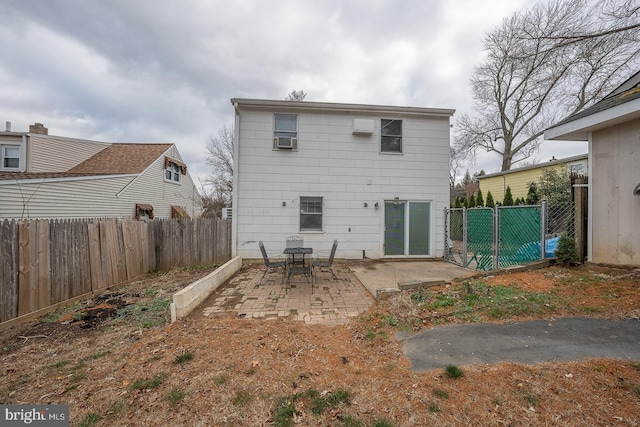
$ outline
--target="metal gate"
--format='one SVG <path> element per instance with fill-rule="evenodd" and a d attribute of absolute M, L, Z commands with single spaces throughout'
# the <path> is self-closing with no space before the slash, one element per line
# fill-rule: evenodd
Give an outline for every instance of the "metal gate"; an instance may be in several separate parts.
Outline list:
<path fill-rule="evenodd" d="M 567 232 L 572 236 L 573 210 L 572 204 L 555 205 L 551 208 L 544 201 L 541 205 L 486 208 L 461 208 L 445 209 L 445 260 L 471 269 L 487 271 L 515 265 L 519 265 L 554 256 L 555 248 L 560 234 Z"/>

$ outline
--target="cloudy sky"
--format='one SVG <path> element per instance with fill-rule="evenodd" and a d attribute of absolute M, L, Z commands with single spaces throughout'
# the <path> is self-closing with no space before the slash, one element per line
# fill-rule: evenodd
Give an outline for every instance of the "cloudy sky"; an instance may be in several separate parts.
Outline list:
<path fill-rule="evenodd" d="M 0 28 L 0 123 L 11 121 L 13 131 L 27 131 L 30 123 L 39 122 L 49 128 L 49 134 L 111 142 L 175 142 L 195 181 L 201 180 L 209 172 L 204 160 L 206 142 L 221 128 L 234 122 L 230 97 L 282 99 L 295 88 L 308 92 L 306 100 L 457 109 L 456 115 L 471 112 L 472 102 L 469 79 L 475 65 L 483 59 L 482 40 L 486 32 L 517 10 L 539 0 L 227 0 L 2 0 L 3 24 Z M 584 153 L 587 148 L 583 143 L 547 142 L 535 159 L 542 161 Z M 498 172 L 500 163 L 498 156 L 483 154 L 469 171 Z"/>

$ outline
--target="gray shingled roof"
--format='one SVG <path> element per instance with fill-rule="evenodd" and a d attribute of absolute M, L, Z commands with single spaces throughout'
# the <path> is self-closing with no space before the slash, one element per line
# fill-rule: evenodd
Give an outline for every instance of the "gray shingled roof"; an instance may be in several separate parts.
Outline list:
<path fill-rule="evenodd" d="M 631 101 L 640 98 L 640 71 L 639 71 L 623 83 L 611 93 L 600 101 L 588 108 L 580 111 L 551 126 L 554 128 L 562 125 L 600 112 L 623 104 Z"/>

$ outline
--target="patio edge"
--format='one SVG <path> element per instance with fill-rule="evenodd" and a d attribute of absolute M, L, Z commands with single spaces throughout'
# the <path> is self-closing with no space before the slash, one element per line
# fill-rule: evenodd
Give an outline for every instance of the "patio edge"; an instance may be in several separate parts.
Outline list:
<path fill-rule="evenodd" d="M 194 282 L 173 295 L 173 301 L 170 306 L 171 312 L 171 323 L 175 322 L 177 319 L 184 318 L 199 305 L 208 298 L 210 294 L 223 284 L 237 272 L 243 265 L 242 258 L 237 256 L 224 264 L 205 277 Z"/>

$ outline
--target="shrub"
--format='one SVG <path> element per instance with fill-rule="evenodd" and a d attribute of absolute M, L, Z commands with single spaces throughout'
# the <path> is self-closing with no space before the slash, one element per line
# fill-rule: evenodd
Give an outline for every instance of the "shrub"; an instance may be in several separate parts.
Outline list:
<path fill-rule="evenodd" d="M 566 234 L 562 234 L 558 241 L 558 245 L 555 252 L 556 261 L 565 266 L 576 265 L 578 260 L 576 245 L 574 239 L 570 237 Z"/>

